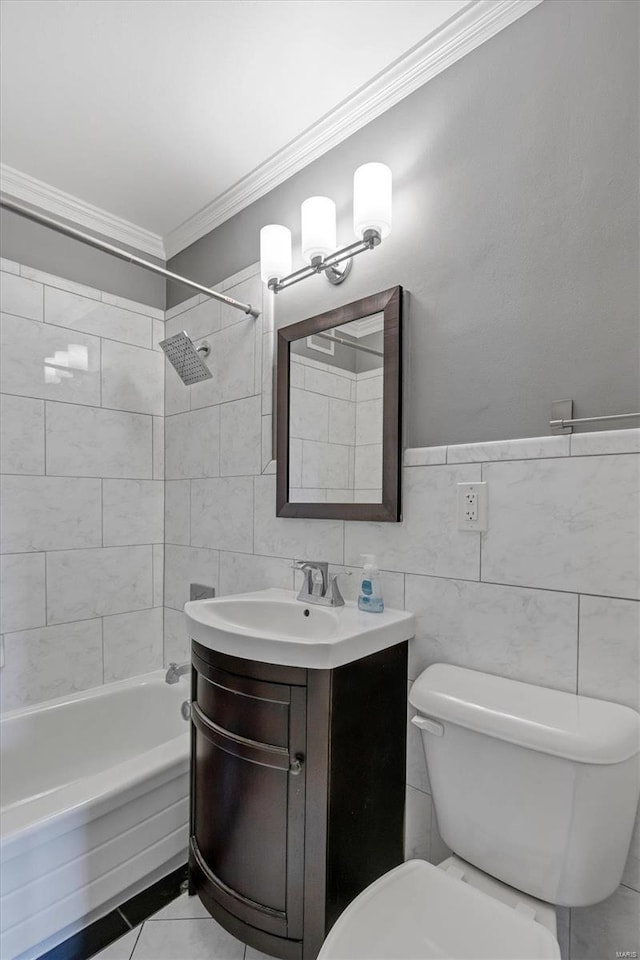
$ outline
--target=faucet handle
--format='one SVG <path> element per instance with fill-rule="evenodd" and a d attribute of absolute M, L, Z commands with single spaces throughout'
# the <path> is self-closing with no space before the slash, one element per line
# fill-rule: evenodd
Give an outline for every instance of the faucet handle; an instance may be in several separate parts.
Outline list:
<path fill-rule="evenodd" d="M 350 576 L 352 575 L 351 571 L 340 571 L 330 577 L 328 586 L 327 595 L 330 605 L 335 606 L 341 606 L 345 604 L 345 602 L 338 584 L 338 577 L 343 576 Z"/>

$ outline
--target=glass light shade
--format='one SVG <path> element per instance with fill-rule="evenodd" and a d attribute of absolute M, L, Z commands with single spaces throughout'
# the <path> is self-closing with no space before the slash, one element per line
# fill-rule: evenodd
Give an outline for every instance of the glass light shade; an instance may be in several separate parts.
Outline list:
<path fill-rule="evenodd" d="M 336 210 L 335 203 L 329 198 L 321 196 L 307 198 L 301 205 L 301 234 L 302 256 L 307 263 L 311 263 L 317 257 L 324 258 L 336 250 Z"/>
<path fill-rule="evenodd" d="M 366 230 L 372 229 L 378 231 L 383 239 L 390 234 L 392 222 L 392 172 L 387 165 L 377 162 L 371 162 L 358 167 L 354 174 L 354 231 L 357 238 L 361 240 Z"/>
<path fill-rule="evenodd" d="M 283 225 L 271 224 L 261 228 L 260 235 L 260 253 L 261 277 L 264 283 L 268 283 L 272 279 L 278 280 L 292 272 L 291 231 Z"/>

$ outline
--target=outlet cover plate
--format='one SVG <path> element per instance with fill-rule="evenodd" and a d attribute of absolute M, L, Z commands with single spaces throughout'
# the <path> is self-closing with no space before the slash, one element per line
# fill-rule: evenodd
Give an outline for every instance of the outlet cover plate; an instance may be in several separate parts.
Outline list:
<path fill-rule="evenodd" d="M 473 483 L 457 483 L 457 529 L 461 531 L 469 531 L 482 532 L 487 530 L 487 482 L 477 482 Z"/>

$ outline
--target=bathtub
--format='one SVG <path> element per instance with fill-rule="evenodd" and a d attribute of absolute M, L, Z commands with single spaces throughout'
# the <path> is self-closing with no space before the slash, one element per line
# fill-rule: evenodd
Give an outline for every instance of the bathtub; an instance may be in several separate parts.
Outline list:
<path fill-rule="evenodd" d="M 5 714 L 0 721 L 2 784 L 0 796 L 0 957 L 4 960 L 32 960 L 187 861 L 189 734 L 179 706 L 189 695 L 188 677 L 171 686 L 164 682 L 164 671 L 118 682 Z"/>

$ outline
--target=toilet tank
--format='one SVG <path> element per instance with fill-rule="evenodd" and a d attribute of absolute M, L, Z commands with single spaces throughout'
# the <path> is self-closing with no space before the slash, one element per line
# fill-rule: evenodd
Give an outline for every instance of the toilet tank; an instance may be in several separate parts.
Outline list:
<path fill-rule="evenodd" d="M 563 906 L 585 906 L 610 896 L 620 883 L 629 848 L 640 788 L 640 715 L 630 708 L 444 664 L 436 664 L 426 669 L 412 686 L 409 700 L 418 713 L 413 722 L 421 729 L 439 831 L 447 845 L 462 858 L 500 880 L 535 897 Z"/>

